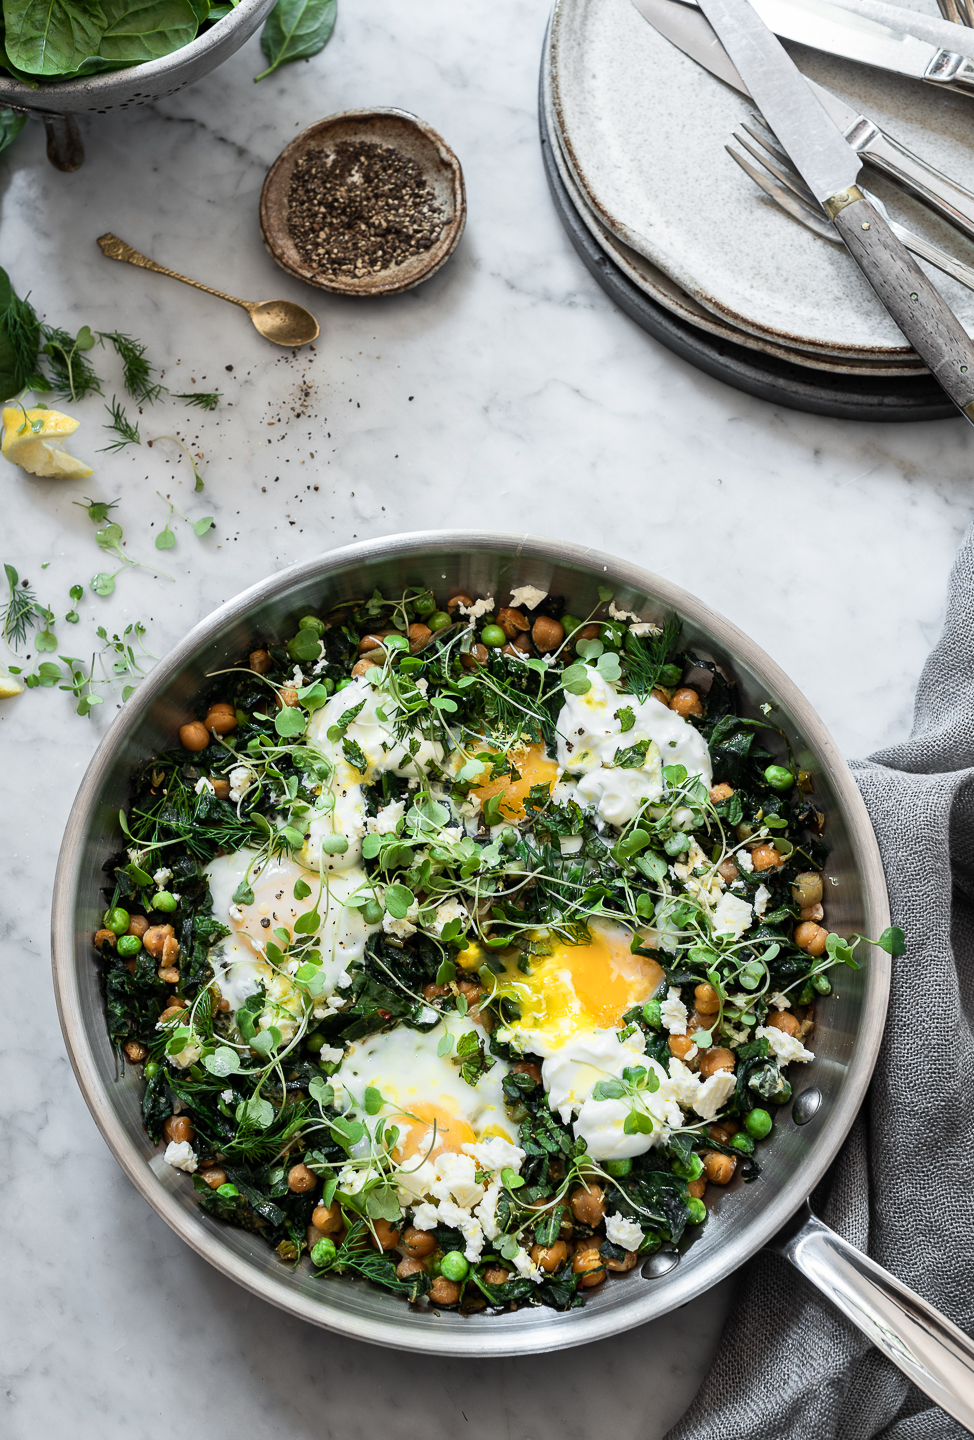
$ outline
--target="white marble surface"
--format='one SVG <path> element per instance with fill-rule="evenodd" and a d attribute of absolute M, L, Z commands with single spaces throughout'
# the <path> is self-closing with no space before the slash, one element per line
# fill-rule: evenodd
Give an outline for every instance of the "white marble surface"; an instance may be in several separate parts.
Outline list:
<path fill-rule="evenodd" d="M 226 402 L 213 417 L 166 402 L 141 418 L 144 438 L 178 428 L 204 456 L 205 494 L 196 497 L 171 445 L 99 456 L 101 401 L 85 402 L 76 450 L 98 462 L 94 479 L 77 485 L 33 480 L 3 465 L 3 553 L 62 614 L 70 585 L 105 567 L 78 498 L 116 498 L 133 557 L 160 560 L 175 582 L 138 570 L 122 576 L 111 601 L 85 596 L 78 627 L 60 626 L 61 649 L 84 655 L 97 627 L 146 620 L 148 649 L 158 655 L 216 604 L 263 574 L 352 538 L 444 524 L 522 530 L 584 541 L 638 561 L 695 591 L 747 629 L 802 686 L 851 756 L 906 733 L 916 679 L 941 620 L 948 568 L 970 513 L 973 437 L 962 423 L 868 426 L 809 417 L 749 399 L 679 362 L 612 307 L 572 252 L 548 201 L 536 136 L 537 69 L 546 17 L 545 0 L 497 0 L 491 4 L 347 2 L 327 52 L 254 87 L 260 59 L 256 40 L 210 79 L 151 108 L 86 123 L 87 163 L 70 177 L 47 166 L 40 129 L 31 128 L 0 163 L 3 265 L 53 322 L 125 330 L 146 339 L 174 389 L 222 388 Z M 16 1439 L 57 1431 L 78 1440 L 166 1437 L 188 1423 L 247 1440 L 274 1428 L 293 1436 L 469 1435 L 477 1440 L 571 1440 L 604 1429 L 623 1439 L 660 1436 L 690 1399 L 714 1344 L 727 1293 L 706 1296 L 674 1317 L 591 1349 L 528 1361 L 418 1363 L 307 1329 L 236 1290 L 176 1241 L 123 1178 L 86 1113 L 63 1051 L 48 976 L 47 914 L 58 842 L 75 788 L 114 706 L 86 722 L 57 691 L 36 691 L 0 704 L 5 862 L 1 870 L 5 987 L 0 1103 L 5 1113 L 0 1179 L 5 1304 L 0 1315 L 3 1433 Z M 470 224 L 454 260 L 425 288 L 373 303 L 320 297 L 282 276 L 261 248 L 255 212 L 265 168 L 297 129 L 328 113 L 379 103 L 420 112 L 452 142 L 466 169 Z M 104 261 L 93 242 L 108 227 L 155 257 L 249 297 L 290 296 L 313 304 L 324 326 L 318 349 L 293 360 L 261 342 L 241 314 L 167 281 Z M 158 489 L 191 515 L 214 514 L 217 528 L 202 542 L 181 526 L 176 548 L 159 557 L 151 542 L 166 514 Z"/>

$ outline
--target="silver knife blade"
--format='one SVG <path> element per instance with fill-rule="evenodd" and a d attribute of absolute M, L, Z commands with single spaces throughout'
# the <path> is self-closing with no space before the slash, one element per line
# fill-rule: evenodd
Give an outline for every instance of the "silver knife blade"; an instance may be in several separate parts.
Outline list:
<path fill-rule="evenodd" d="M 765 119 L 819 201 L 824 201 L 854 186 L 862 163 L 795 65 L 748 0 L 701 0 L 701 6 Z"/>

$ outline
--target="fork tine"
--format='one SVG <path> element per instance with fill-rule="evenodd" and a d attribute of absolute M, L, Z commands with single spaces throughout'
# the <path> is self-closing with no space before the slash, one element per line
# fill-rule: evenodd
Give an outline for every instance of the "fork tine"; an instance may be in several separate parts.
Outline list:
<path fill-rule="evenodd" d="M 739 132 L 735 130 L 734 138 L 739 144 L 786 188 L 792 192 L 801 202 L 818 212 L 819 208 L 812 194 L 798 177 L 790 170 L 778 165 L 764 153 L 756 148 Z"/>
<path fill-rule="evenodd" d="M 742 123 L 743 130 L 757 142 L 772 158 L 777 164 L 778 168 L 775 172 L 780 180 L 791 188 L 816 209 L 820 208 L 817 200 L 793 164 L 789 156 L 778 146 L 776 138 L 771 131 L 766 132 L 770 138 L 766 139 L 748 124 Z M 768 164 L 764 157 L 751 149 L 750 153 L 763 163 Z"/>
<path fill-rule="evenodd" d="M 841 245 L 842 241 L 834 229 L 823 216 L 815 212 L 792 192 L 774 183 L 740 154 L 731 145 L 725 145 L 727 152 L 760 188 L 783 209 L 799 222 L 822 238 Z"/>

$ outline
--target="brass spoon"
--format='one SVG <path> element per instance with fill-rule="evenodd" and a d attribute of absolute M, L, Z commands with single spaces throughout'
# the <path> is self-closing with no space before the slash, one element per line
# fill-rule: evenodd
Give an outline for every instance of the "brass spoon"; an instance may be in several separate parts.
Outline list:
<path fill-rule="evenodd" d="M 159 264 L 137 251 L 110 232 L 98 238 L 98 245 L 107 257 L 166 275 L 245 309 L 259 333 L 274 343 L 289 348 L 299 347 L 315 340 L 319 334 L 318 322 L 310 312 L 296 303 L 282 300 L 272 300 L 261 302 L 248 302 L 188 278 Z"/>

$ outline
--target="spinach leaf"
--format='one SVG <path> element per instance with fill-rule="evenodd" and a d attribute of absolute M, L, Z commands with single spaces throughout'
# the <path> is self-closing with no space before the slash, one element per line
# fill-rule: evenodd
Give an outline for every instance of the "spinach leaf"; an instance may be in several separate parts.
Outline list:
<path fill-rule="evenodd" d="M 261 37 L 261 48 L 269 63 L 269 67 L 254 79 L 258 81 L 273 73 L 282 64 L 313 56 L 322 50 L 332 34 L 337 14 L 337 0 L 279 0 L 265 23 Z"/>
<path fill-rule="evenodd" d="M 88 57 L 97 55 L 105 25 L 105 15 L 100 4 L 78 0 L 4 0 L 5 44 L 8 57 L 15 66 L 33 75 L 60 76 L 77 70 Z"/>
<path fill-rule="evenodd" d="M 98 52 L 103 59 L 121 64 L 138 64 L 161 57 L 190 43 L 196 37 L 199 21 L 192 0 L 102 0 L 107 22 Z"/>

